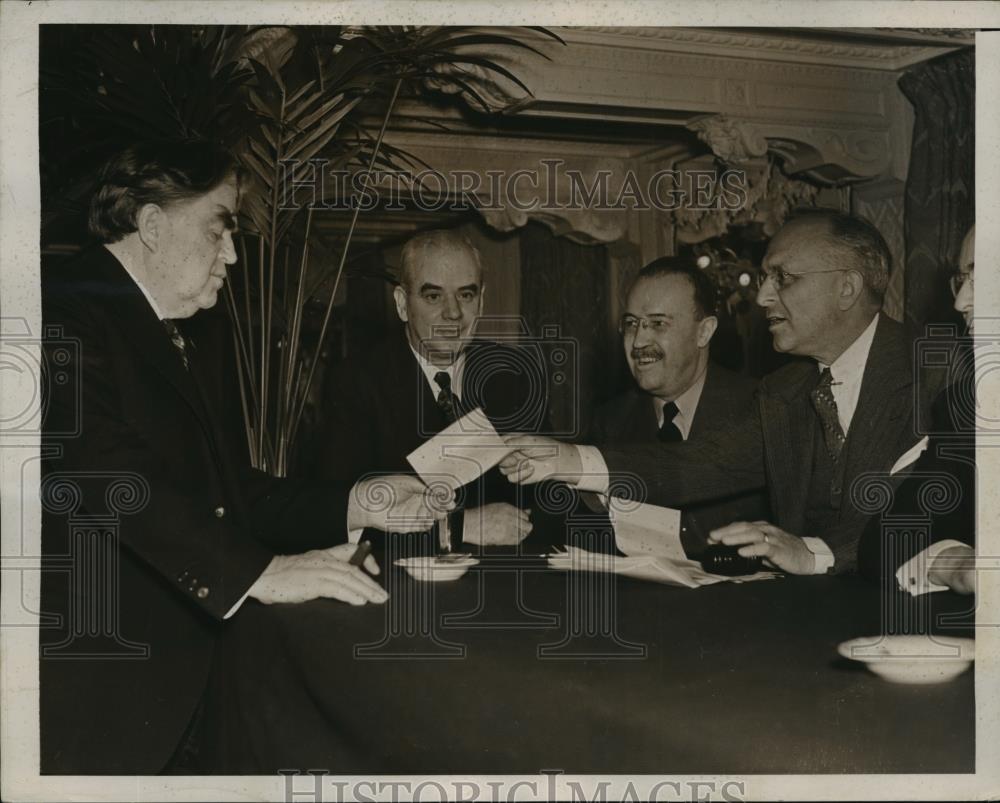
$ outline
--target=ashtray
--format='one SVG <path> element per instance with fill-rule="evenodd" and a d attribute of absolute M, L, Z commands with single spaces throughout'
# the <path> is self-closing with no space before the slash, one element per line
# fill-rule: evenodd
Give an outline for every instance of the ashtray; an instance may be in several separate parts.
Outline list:
<path fill-rule="evenodd" d="M 403 567 L 415 580 L 438 582 L 456 580 L 467 572 L 469 568 L 479 563 L 478 559 L 465 554 L 454 553 L 430 557 L 425 556 L 396 559 L 395 565 Z"/>
<path fill-rule="evenodd" d="M 865 663 L 872 672 L 892 682 L 910 684 L 926 684 L 946 681 L 958 676 L 970 666 L 975 656 L 975 643 L 974 639 L 924 635 L 896 635 L 863 637 L 841 643 L 837 650 L 843 657 Z"/>

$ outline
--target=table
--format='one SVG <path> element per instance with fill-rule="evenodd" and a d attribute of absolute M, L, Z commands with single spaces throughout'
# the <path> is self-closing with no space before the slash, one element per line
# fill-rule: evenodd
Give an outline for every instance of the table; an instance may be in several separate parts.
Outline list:
<path fill-rule="evenodd" d="M 389 604 L 357 608 L 324 599 L 300 605 L 246 605 L 227 628 L 219 665 L 223 680 L 210 732 L 228 745 L 213 759 L 228 773 L 324 768 L 332 773 L 534 774 L 550 768 L 572 773 L 954 773 L 975 771 L 974 687 L 972 670 L 947 683 L 924 686 L 892 685 L 835 652 L 839 641 L 880 632 L 881 590 L 855 577 L 789 577 L 743 584 L 724 583 L 691 591 L 608 575 L 548 570 L 540 560 L 488 557 L 465 577 L 450 583 L 417 583 L 395 568 L 386 573 Z M 921 598 L 936 614 L 970 612 L 975 601 L 948 592 Z M 971 612 L 950 623 L 937 622 L 935 632 L 971 636 Z"/>

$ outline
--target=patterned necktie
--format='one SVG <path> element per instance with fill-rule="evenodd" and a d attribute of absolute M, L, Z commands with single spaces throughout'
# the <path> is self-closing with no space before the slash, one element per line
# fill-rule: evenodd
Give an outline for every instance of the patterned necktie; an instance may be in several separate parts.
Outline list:
<path fill-rule="evenodd" d="M 838 459 L 845 441 L 845 436 L 840 424 L 837 406 L 831 389 L 832 381 L 832 374 L 828 367 L 821 372 L 818 384 L 810 394 L 813 405 L 822 423 L 824 439 L 830 456 L 834 461 Z"/>
<path fill-rule="evenodd" d="M 184 369 L 188 370 L 189 366 L 186 348 L 186 341 L 173 320 L 165 319 L 162 322 L 170 337 L 171 341 L 175 348 L 179 351 Z"/>
<path fill-rule="evenodd" d="M 444 414 L 449 424 L 457 420 L 458 416 L 458 400 L 451 388 L 451 377 L 446 371 L 440 371 L 435 374 L 434 379 L 435 383 L 441 388 L 436 400 L 438 406 Z"/>
<path fill-rule="evenodd" d="M 677 405 L 673 402 L 669 402 L 663 408 L 663 417 L 658 436 L 659 441 L 668 443 L 675 442 L 679 442 L 683 440 L 682 434 L 679 429 L 673 421 L 679 411 Z"/>

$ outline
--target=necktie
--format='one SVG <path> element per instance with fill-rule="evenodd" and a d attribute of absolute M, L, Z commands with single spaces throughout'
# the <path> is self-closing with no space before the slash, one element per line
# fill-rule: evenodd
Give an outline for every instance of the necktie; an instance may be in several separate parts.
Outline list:
<path fill-rule="evenodd" d="M 658 437 L 659 441 L 668 443 L 673 442 L 679 442 L 683 440 L 682 434 L 679 429 L 673 422 L 673 420 L 679 412 L 677 405 L 673 402 L 668 402 L 663 409 L 663 419 L 659 430 Z"/>
<path fill-rule="evenodd" d="M 825 443 L 831 458 L 836 462 L 845 441 L 845 436 L 840 424 L 836 402 L 831 390 L 832 380 L 832 375 L 829 368 L 825 368 L 821 373 L 819 382 L 810 394 L 813 405 L 821 421 Z"/>
<path fill-rule="evenodd" d="M 171 341 L 175 348 L 179 351 L 184 368 L 188 370 L 189 366 L 186 348 L 186 341 L 173 320 L 165 319 L 162 322 L 170 337 Z"/>
<path fill-rule="evenodd" d="M 435 374 L 434 379 L 435 383 L 441 388 L 436 400 L 438 406 L 444 414 L 449 424 L 456 421 L 458 417 L 458 400 L 451 388 L 451 377 L 446 371 L 440 371 Z"/>

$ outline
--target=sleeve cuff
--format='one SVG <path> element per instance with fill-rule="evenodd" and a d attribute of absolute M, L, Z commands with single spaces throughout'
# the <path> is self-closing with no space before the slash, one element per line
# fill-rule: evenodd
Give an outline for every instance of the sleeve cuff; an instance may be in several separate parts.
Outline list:
<path fill-rule="evenodd" d="M 609 486 L 609 474 L 607 465 L 599 449 L 595 446 L 579 445 L 577 448 L 581 463 L 581 476 L 576 486 L 579 490 L 602 494 L 606 494 Z"/>
<path fill-rule="evenodd" d="M 814 537 L 803 537 L 802 539 L 806 547 L 814 556 L 814 563 L 813 574 L 826 574 L 834 565 L 834 556 L 830 548 L 822 539 Z"/>
<path fill-rule="evenodd" d="M 895 575 L 900 589 L 909 592 L 913 597 L 927 593 L 948 590 L 948 586 L 931 582 L 929 578 L 929 567 L 938 554 L 949 548 L 957 546 L 965 546 L 962 542 L 952 539 L 948 539 L 933 543 L 928 547 L 900 566 Z"/>
<path fill-rule="evenodd" d="M 224 620 L 227 620 L 233 616 L 238 610 L 246 600 L 249 596 L 250 590 L 249 588 L 244 594 L 223 617 Z"/>

